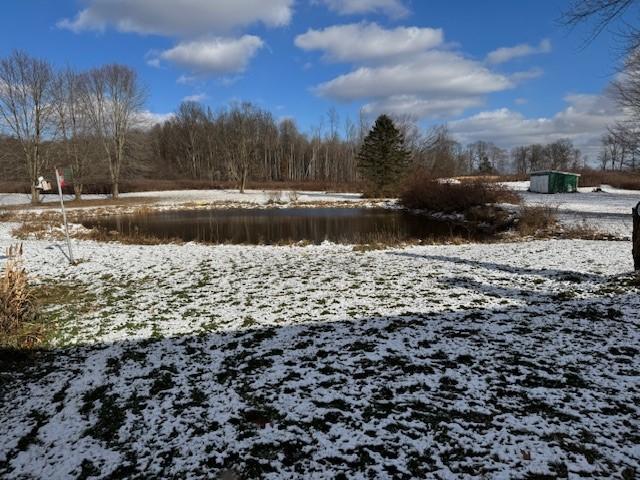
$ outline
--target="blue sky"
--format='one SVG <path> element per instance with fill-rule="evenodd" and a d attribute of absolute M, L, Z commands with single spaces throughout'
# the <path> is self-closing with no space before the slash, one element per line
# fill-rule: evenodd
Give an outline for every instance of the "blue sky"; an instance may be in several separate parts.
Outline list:
<path fill-rule="evenodd" d="M 556 0 L 523 1 L 509 0 L 464 1 L 364 0 L 6 0 L 0 24 L 0 56 L 18 48 L 61 65 L 69 64 L 82 69 L 114 61 L 135 67 L 150 93 L 148 108 L 153 114 L 168 114 L 185 98 L 198 98 L 215 109 L 235 100 L 248 100 L 272 111 L 277 118 L 294 117 L 303 131 L 313 128 L 333 105 L 343 121 L 348 116 L 355 120 L 361 107 L 372 117 L 378 113 L 411 114 L 425 126 L 445 122 L 462 142 L 483 138 L 507 147 L 522 143 L 568 137 L 589 152 L 606 125 L 620 114 L 613 103 L 600 94 L 613 77 L 619 41 L 607 32 L 583 49 L 587 28 L 570 32 L 557 23 L 565 2 Z"/>

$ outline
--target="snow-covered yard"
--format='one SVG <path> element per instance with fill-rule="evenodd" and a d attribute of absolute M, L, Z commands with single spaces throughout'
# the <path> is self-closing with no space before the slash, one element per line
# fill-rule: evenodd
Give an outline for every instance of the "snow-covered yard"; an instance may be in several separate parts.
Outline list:
<path fill-rule="evenodd" d="M 566 225 L 582 224 L 599 230 L 617 237 L 630 238 L 632 229 L 632 222 L 631 211 L 640 201 L 640 191 L 622 190 L 607 186 L 603 186 L 601 191 L 595 192 L 593 188 L 580 188 L 578 193 L 557 194 L 549 195 L 528 192 L 529 182 L 508 182 L 503 184 L 519 192 L 526 205 L 547 205 L 558 209 L 559 221 Z"/>
<path fill-rule="evenodd" d="M 234 470 L 242 478 L 571 478 L 632 478 L 640 472 L 640 287 L 629 285 L 632 266 L 629 242 L 554 240 L 507 244 L 428 246 L 360 252 L 348 246 L 266 247 L 187 245 L 138 246 L 75 241 L 76 254 L 85 261 L 74 267 L 66 265 L 61 251 L 49 241 L 25 241 L 26 267 L 40 285 L 53 285 L 65 305 L 48 305 L 45 315 L 59 324 L 55 350 L 39 355 L 36 367 L 0 379 L 0 476 L 8 478 L 215 478 L 221 471 Z M 0 248 L 11 244 L 10 225 L 0 223 Z"/>

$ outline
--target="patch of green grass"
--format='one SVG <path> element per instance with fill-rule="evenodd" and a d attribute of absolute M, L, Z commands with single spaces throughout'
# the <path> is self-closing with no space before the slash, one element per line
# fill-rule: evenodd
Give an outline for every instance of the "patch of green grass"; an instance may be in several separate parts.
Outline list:
<path fill-rule="evenodd" d="M 110 389 L 110 385 L 102 385 L 86 392 L 83 396 L 83 405 L 79 411 L 87 416 L 91 413 L 95 413 L 96 417 L 95 423 L 84 432 L 84 433 L 102 441 L 109 442 L 114 441 L 120 428 L 124 423 L 126 416 L 125 410 L 122 405 L 118 405 L 118 395 L 105 393 Z"/>

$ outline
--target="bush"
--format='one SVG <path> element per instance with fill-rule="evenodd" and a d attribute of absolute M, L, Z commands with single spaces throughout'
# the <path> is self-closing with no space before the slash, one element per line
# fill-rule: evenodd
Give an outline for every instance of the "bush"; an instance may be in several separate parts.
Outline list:
<path fill-rule="evenodd" d="M 553 207 L 544 205 L 536 205 L 532 206 L 525 206 L 521 207 L 517 228 L 519 234 L 523 236 L 530 236 L 542 233 L 548 233 L 554 229 L 557 225 L 557 207 Z"/>
<path fill-rule="evenodd" d="M 522 201 L 517 193 L 503 186 L 479 181 L 460 182 L 443 180 L 437 180 L 423 173 L 417 172 L 405 183 L 400 195 L 400 203 L 407 208 L 416 209 L 424 209 L 429 211 L 450 213 L 455 212 L 466 212 L 471 208 L 489 204 L 503 203 L 518 204 Z"/>
<path fill-rule="evenodd" d="M 42 340 L 42 328 L 36 324 L 36 309 L 34 297 L 28 281 L 28 277 L 22 263 L 22 245 L 12 246 L 7 250 L 7 257 L 0 280 L 0 347 L 19 348 L 31 348 L 39 344 Z"/>

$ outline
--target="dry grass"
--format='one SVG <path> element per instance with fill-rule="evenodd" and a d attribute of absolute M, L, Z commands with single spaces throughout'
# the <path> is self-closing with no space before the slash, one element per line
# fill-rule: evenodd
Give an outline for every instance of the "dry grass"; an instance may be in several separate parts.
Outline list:
<path fill-rule="evenodd" d="M 267 192 L 267 204 L 279 204 L 283 203 L 282 194 L 282 192 L 278 190 L 274 190 Z"/>
<path fill-rule="evenodd" d="M 517 231 L 522 236 L 540 236 L 548 235 L 554 232 L 558 225 L 557 215 L 558 207 L 543 205 L 535 205 L 533 206 L 522 206 L 517 224 Z"/>
<path fill-rule="evenodd" d="M 598 187 L 602 185 L 608 185 L 616 188 L 630 190 L 640 190 L 640 172 L 624 172 L 598 171 L 587 170 L 580 172 L 582 176 L 579 181 L 579 185 L 582 187 Z"/>
<path fill-rule="evenodd" d="M 44 329 L 42 324 L 37 322 L 37 308 L 32 289 L 29 283 L 27 274 L 22 262 L 22 245 L 10 246 L 6 253 L 7 258 L 0 279 L 0 348 L 18 349 L 33 348 L 41 344 L 44 338 Z"/>
<path fill-rule="evenodd" d="M 110 198 L 100 199 L 89 199 L 65 201 L 65 206 L 69 209 L 88 207 L 96 208 L 99 207 L 128 207 L 134 205 L 148 205 L 153 204 L 159 200 L 158 198 L 148 197 L 122 197 L 115 200 Z M 15 211 L 22 211 L 35 209 L 39 210 L 60 210 L 60 205 L 58 201 L 54 202 L 41 203 L 36 205 L 28 204 L 11 205 L 4 208 L 8 215 Z"/>
<path fill-rule="evenodd" d="M 20 240 L 34 239 L 39 240 L 49 238 L 62 239 L 62 231 L 57 231 L 61 226 L 60 222 L 49 220 L 45 218 L 41 219 L 40 218 L 36 220 L 25 221 L 17 227 L 12 230 L 12 236 Z"/>
<path fill-rule="evenodd" d="M 109 230 L 102 228 L 80 229 L 70 229 L 70 236 L 75 239 L 82 240 L 88 240 L 102 242 L 116 242 L 124 244 L 139 245 L 182 244 L 185 242 L 178 238 L 166 238 L 153 236 L 136 231 L 124 234 L 114 230 Z M 60 220 L 51 218 L 47 215 L 30 220 L 25 221 L 11 231 L 12 236 L 20 240 L 26 240 L 30 239 L 41 240 L 45 239 L 54 240 L 65 240 L 65 235 Z M 144 207 L 140 211 L 146 211 Z"/>
<path fill-rule="evenodd" d="M 454 178 L 462 182 L 485 182 L 489 183 L 508 182 L 524 181 L 529 180 L 529 175 L 523 174 L 511 174 L 509 175 L 474 175 L 460 176 Z"/>
<path fill-rule="evenodd" d="M 165 238 L 141 233 L 136 231 L 125 234 L 114 230 L 109 230 L 102 228 L 92 228 L 79 231 L 73 232 L 72 237 L 81 240 L 88 240 L 102 242 L 116 242 L 129 245 L 150 245 L 173 244 L 183 244 L 184 240 L 177 238 Z"/>
<path fill-rule="evenodd" d="M 429 210 L 427 211 L 450 213 L 456 212 L 463 213 L 474 207 L 500 203 L 519 204 L 522 200 L 517 193 L 503 186 L 482 181 L 478 181 L 458 183 L 439 181 L 427 175 L 418 172 L 407 181 L 400 195 L 400 203 L 407 208 Z"/>
<path fill-rule="evenodd" d="M 560 233 L 561 238 L 573 239 L 592 240 L 614 240 L 617 238 L 610 234 L 597 229 L 583 221 L 581 224 L 569 227 L 564 227 Z"/>

